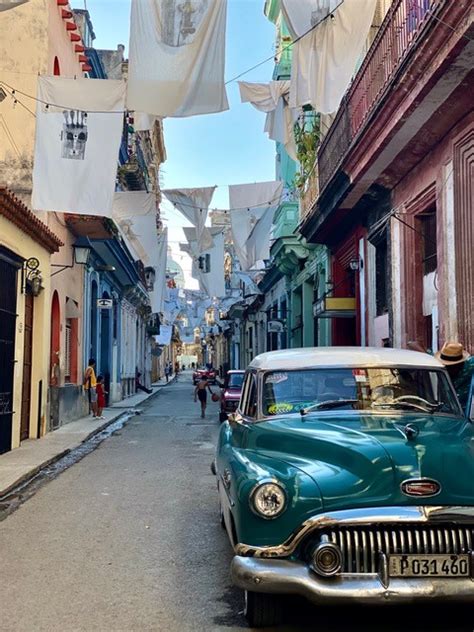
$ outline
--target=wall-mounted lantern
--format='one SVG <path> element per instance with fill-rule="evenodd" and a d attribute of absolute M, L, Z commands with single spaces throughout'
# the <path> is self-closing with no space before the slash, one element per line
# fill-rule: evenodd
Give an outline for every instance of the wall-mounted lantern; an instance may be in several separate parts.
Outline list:
<path fill-rule="evenodd" d="M 73 268 L 75 264 L 83 265 L 87 265 L 90 256 L 91 248 L 90 246 L 86 246 L 73 244 L 73 257 L 72 264 L 68 265 L 56 264 L 51 264 L 52 267 L 59 267 L 60 269 L 50 275 L 53 276 L 60 273 L 66 269 Z"/>
<path fill-rule="evenodd" d="M 27 289 L 30 291 L 33 296 L 37 297 L 44 288 L 42 284 L 43 278 L 40 270 L 39 269 L 40 261 L 35 257 L 31 257 L 25 261 L 23 268 L 23 275 L 22 292 L 25 293 Z"/>

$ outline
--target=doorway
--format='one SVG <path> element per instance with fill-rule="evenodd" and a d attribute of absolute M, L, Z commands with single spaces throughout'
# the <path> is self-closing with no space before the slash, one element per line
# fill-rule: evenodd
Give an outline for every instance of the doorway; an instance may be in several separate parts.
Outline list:
<path fill-rule="evenodd" d="M 108 392 L 110 394 L 110 365 L 111 343 L 111 310 L 106 308 L 100 308 L 100 373 L 104 378 L 104 389 L 106 392 L 106 403 L 108 406 L 109 400 Z M 110 297 L 107 292 L 103 292 L 102 299 L 109 299 Z"/>
<path fill-rule="evenodd" d="M 25 296 L 24 342 L 23 373 L 22 385 L 21 408 L 20 440 L 22 441 L 29 438 L 31 398 L 32 374 L 33 336 L 34 297 L 27 288 Z"/>
<path fill-rule="evenodd" d="M 16 308 L 17 300 L 17 271 L 21 264 L 17 262 L 14 254 L 0 249 L 0 277 L 2 281 L 0 285 L 0 413 L 0 454 L 11 450 L 12 439 L 13 405 L 14 365 L 15 359 Z"/>

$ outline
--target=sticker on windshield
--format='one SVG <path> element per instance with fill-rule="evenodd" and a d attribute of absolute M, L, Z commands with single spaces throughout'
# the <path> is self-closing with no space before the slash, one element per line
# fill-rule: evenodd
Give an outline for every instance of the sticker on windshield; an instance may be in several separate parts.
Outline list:
<path fill-rule="evenodd" d="M 354 378 L 357 383 L 364 383 L 368 381 L 367 374 L 365 370 L 366 369 L 353 369 L 352 373 L 353 373 Z"/>
<path fill-rule="evenodd" d="M 277 384 L 285 381 L 288 380 L 288 374 L 286 373 L 274 373 L 269 375 L 268 375 L 266 379 L 266 383 Z"/>
<path fill-rule="evenodd" d="M 269 415 L 275 415 L 279 414 L 292 412 L 294 408 L 293 404 L 285 402 L 282 402 L 269 405 L 267 410 Z"/>

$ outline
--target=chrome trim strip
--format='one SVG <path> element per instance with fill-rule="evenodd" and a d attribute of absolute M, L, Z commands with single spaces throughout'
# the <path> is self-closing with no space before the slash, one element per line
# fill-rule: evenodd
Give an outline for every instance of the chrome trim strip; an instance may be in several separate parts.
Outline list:
<path fill-rule="evenodd" d="M 391 523 L 402 524 L 406 523 L 433 524 L 437 522 L 474 523 L 474 506 L 467 507 L 455 506 L 420 506 L 416 507 L 391 507 L 369 508 L 332 512 L 315 516 L 307 520 L 297 529 L 290 536 L 286 541 L 279 545 L 271 546 L 254 546 L 239 542 L 234 548 L 236 555 L 250 557 L 286 557 L 292 554 L 304 537 L 314 530 L 338 526 L 374 525 Z M 348 535 L 348 557 L 351 553 L 351 539 Z M 409 553 L 413 547 L 409 533 Z M 418 531 L 416 539 L 421 539 Z M 445 540 L 444 545 L 446 547 L 446 533 L 444 533 Z M 380 535 L 377 531 L 377 540 Z M 384 531 L 381 537 L 385 537 Z"/>

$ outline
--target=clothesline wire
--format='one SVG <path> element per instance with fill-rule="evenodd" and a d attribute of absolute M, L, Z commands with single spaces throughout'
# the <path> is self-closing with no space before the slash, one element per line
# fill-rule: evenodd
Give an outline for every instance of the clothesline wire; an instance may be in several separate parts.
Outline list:
<path fill-rule="evenodd" d="M 296 38 L 291 42 L 285 46 L 280 50 L 280 55 L 309 34 L 316 28 L 325 21 L 330 18 L 334 20 L 334 12 L 343 4 L 345 0 L 341 0 L 334 8 L 331 12 L 330 12 L 324 17 L 313 25 L 304 33 Z M 273 55 L 256 64 L 250 68 L 244 71 L 232 78 L 226 81 L 225 86 L 237 80 L 252 71 L 270 61 L 275 61 L 275 53 Z"/>
<path fill-rule="evenodd" d="M 275 203 L 279 204 L 282 200 L 283 196 L 280 195 L 272 199 L 262 203 L 258 204 L 240 207 L 236 207 L 225 209 L 209 208 L 208 210 L 212 212 L 216 210 L 222 212 L 226 214 L 232 211 L 243 210 L 249 211 L 255 208 L 263 208 L 267 206 L 270 206 Z M 179 204 L 174 203 L 169 200 L 168 201 L 172 204 L 176 210 L 180 210 L 178 206 L 182 206 L 202 211 L 205 209 L 203 207 L 195 204 L 189 204 L 180 202 Z"/>
<path fill-rule="evenodd" d="M 18 104 L 31 114 L 32 116 L 36 118 L 36 114 L 17 97 L 15 89 L 10 87 L 1 80 L 0 81 L 0 85 L 1 85 L 5 86 L 6 90 L 9 95 L 14 101 L 14 105 Z"/>

